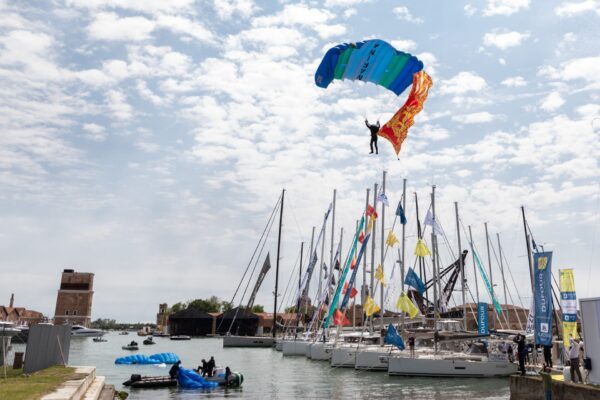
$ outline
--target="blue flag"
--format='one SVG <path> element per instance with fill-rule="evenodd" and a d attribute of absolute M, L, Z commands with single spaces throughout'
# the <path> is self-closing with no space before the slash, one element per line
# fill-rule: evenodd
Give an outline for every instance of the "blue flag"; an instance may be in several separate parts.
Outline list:
<path fill-rule="evenodd" d="M 401 336 L 398 333 L 395 327 L 390 323 L 387 329 L 387 332 L 384 338 L 384 343 L 393 345 L 397 347 L 398 349 L 403 350 L 405 349 L 405 346 Z"/>
<path fill-rule="evenodd" d="M 480 301 L 477 305 L 477 313 L 478 331 L 478 335 L 489 335 L 488 320 L 488 304 Z"/>
<path fill-rule="evenodd" d="M 408 222 L 407 221 L 404 210 L 403 209 L 401 203 L 401 201 L 399 201 L 396 212 L 396 215 L 399 216 L 401 224 L 404 225 Z"/>
<path fill-rule="evenodd" d="M 411 286 L 417 290 L 420 294 L 424 293 L 426 289 L 424 283 L 414 271 L 410 266 L 404 281 L 404 283 L 407 285 Z"/>
<path fill-rule="evenodd" d="M 551 295 L 552 297 L 551 286 L 551 274 L 552 252 L 540 252 L 534 254 L 535 283 L 534 290 L 535 328 L 535 344 L 552 345 L 552 315 L 553 309 Z"/>

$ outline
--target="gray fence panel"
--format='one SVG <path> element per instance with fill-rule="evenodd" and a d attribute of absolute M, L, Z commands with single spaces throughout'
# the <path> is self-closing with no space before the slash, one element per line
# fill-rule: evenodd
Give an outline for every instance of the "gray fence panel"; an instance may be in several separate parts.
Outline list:
<path fill-rule="evenodd" d="M 27 344 L 25 356 L 25 362 L 23 370 L 24 373 L 32 373 L 54 365 L 64 365 L 68 364 L 71 334 L 71 325 L 58 325 L 60 326 L 40 324 L 31 327 Z"/>

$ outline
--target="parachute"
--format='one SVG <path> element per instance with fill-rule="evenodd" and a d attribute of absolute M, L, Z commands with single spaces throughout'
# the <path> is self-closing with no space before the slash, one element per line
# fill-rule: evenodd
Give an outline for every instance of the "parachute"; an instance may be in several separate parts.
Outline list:
<path fill-rule="evenodd" d="M 122 357 L 116 359 L 115 364 L 127 365 L 138 364 L 148 365 L 153 364 L 174 364 L 180 359 L 177 355 L 173 353 L 160 353 L 149 356 L 141 355 L 139 354 Z"/>
<path fill-rule="evenodd" d="M 355 43 L 346 43 L 335 46 L 327 51 L 315 73 L 315 82 L 318 87 L 327 88 L 334 79 L 342 80 L 346 79 L 370 82 L 383 87 L 399 95 L 409 86 L 413 83 L 413 89 L 407 101 L 391 120 L 384 124 L 385 134 L 380 130 L 379 135 L 389 139 L 398 155 L 402 142 L 406 136 L 408 128 L 412 125 L 414 117 L 422 108 L 432 82 L 431 78 L 423 71 L 423 63 L 411 54 L 399 51 L 383 40 L 374 39 Z M 417 81 L 420 87 L 415 88 Z"/>
<path fill-rule="evenodd" d="M 195 371 L 183 368 L 179 368 L 177 377 L 178 381 L 179 387 L 185 389 L 209 389 L 217 387 L 219 385 L 218 382 L 214 382 L 206 380 Z"/>

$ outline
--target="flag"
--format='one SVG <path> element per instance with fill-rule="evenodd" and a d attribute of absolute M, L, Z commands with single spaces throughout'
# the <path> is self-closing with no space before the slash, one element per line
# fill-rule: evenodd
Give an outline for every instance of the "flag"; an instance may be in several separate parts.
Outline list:
<path fill-rule="evenodd" d="M 368 204 L 366 212 L 366 216 L 371 217 L 369 216 L 374 216 L 375 219 L 376 217 L 377 219 L 378 215 L 375 208 L 373 206 L 369 205 Z"/>
<path fill-rule="evenodd" d="M 532 246 L 535 252 L 538 252 L 538 250 L 535 240 L 533 239 L 533 235 L 531 238 L 532 244 Z"/>
<path fill-rule="evenodd" d="M 352 260 L 352 262 L 350 268 L 351 269 L 353 270 L 356 266 L 356 260 L 355 256 Z"/>
<path fill-rule="evenodd" d="M 364 232 L 361 232 L 359 236 L 358 241 L 361 243 L 363 243 L 364 239 L 365 235 L 364 237 Z"/>
<path fill-rule="evenodd" d="M 577 331 L 577 304 L 573 269 L 564 269 L 559 270 L 560 294 L 561 299 L 563 334 L 563 341 L 566 349 L 570 346 L 570 337 L 577 339 L 579 335 Z"/>
<path fill-rule="evenodd" d="M 399 243 L 399 241 L 397 237 L 395 235 L 391 229 L 386 240 L 386 244 L 390 247 L 392 247 L 397 243 Z"/>
<path fill-rule="evenodd" d="M 372 316 L 374 313 L 380 311 L 380 309 L 371 297 L 372 296 L 368 295 L 363 306 L 364 310 L 364 311 L 368 317 Z"/>
<path fill-rule="evenodd" d="M 336 286 L 336 282 L 335 277 L 332 273 L 330 284 L 332 286 Z"/>
<path fill-rule="evenodd" d="M 397 303 L 396 304 L 396 308 L 406 313 L 411 317 L 409 318 L 413 318 L 419 314 L 419 310 L 417 308 L 414 304 L 404 292 L 402 292 L 398 299 Z"/>
<path fill-rule="evenodd" d="M 346 282 L 343 287 L 342 294 L 345 294 L 347 290 L 348 286 L 348 282 Z"/>
<path fill-rule="evenodd" d="M 411 90 L 404 104 L 388 122 L 382 126 L 377 135 L 385 138 L 391 142 L 397 155 L 399 154 L 403 142 L 407 136 L 409 128 L 414 124 L 414 118 L 422 109 L 427 98 L 428 92 L 433 83 L 431 77 L 422 70 L 412 75 L 413 81 Z"/>
<path fill-rule="evenodd" d="M 366 228 L 367 233 L 370 233 L 372 229 L 373 224 L 376 217 L 376 216 L 371 215 L 373 216 L 370 216 L 369 221 L 368 219 L 367 230 Z"/>
<path fill-rule="evenodd" d="M 354 298 L 358 292 L 356 288 L 352 287 L 349 298 Z"/>
<path fill-rule="evenodd" d="M 334 325 L 337 325 L 346 326 L 350 325 L 350 322 L 346 316 L 338 309 L 336 309 L 333 317 Z"/>
<path fill-rule="evenodd" d="M 534 297 L 535 319 L 535 344 L 552 345 L 552 314 L 553 310 L 551 286 L 551 280 L 552 252 L 534 253 L 535 278 Z"/>
<path fill-rule="evenodd" d="M 409 267 L 409 269 L 406 275 L 404 283 L 407 285 L 411 286 L 417 290 L 420 294 L 424 293 L 426 289 L 424 283 L 411 267 Z"/>
<path fill-rule="evenodd" d="M 383 192 L 382 192 L 378 195 L 377 200 L 378 201 L 379 201 L 386 205 L 387 206 L 389 206 L 389 202 L 387 197 L 385 193 Z"/>
<path fill-rule="evenodd" d="M 400 219 L 401 224 L 404 225 L 408 222 L 407 221 L 404 210 L 402 206 L 401 201 L 399 201 L 396 212 L 396 214 Z"/>
<path fill-rule="evenodd" d="M 340 270 L 340 262 L 338 258 L 335 262 L 334 269 L 335 270 Z"/>
<path fill-rule="evenodd" d="M 404 350 L 405 346 L 401 336 L 398 333 L 395 327 L 390 323 L 387 329 L 386 335 L 385 335 L 384 339 L 384 343 L 389 344 L 396 346 L 399 350 Z"/>
<path fill-rule="evenodd" d="M 376 270 L 375 275 L 374 277 L 383 285 L 385 286 L 386 284 L 384 279 L 384 275 L 383 270 L 381 264 L 379 264 Z"/>
<path fill-rule="evenodd" d="M 434 220 L 433 214 L 432 214 L 431 210 L 428 210 L 424 221 L 424 224 L 432 227 L 434 235 L 438 236 L 436 235 L 442 234 L 442 230 L 437 220 Z"/>
<path fill-rule="evenodd" d="M 484 302 L 479 302 L 477 305 L 477 315 L 478 335 L 489 335 L 488 314 L 488 304 Z"/>
<path fill-rule="evenodd" d="M 329 303 L 329 295 L 327 294 L 324 300 L 324 305 L 327 305 L 328 307 Z"/>
<path fill-rule="evenodd" d="M 430 250 L 428 248 L 425 243 L 422 239 L 418 239 L 415 250 L 414 254 L 420 257 L 424 257 L 431 254 Z"/>

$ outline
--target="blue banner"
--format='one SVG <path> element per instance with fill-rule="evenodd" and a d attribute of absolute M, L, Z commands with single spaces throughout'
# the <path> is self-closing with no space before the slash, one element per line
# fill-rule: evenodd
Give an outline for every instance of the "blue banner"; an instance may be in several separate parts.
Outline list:
<path fill-rule="evenodd" d="M 417 290 L 421 295 L 425 292 L 426 288 L 424 284 L 417 274 L 414 271 L 410 266 L 409 269 L 406 275 L 404 283 L 407 285 L 411 286 Z"/>
<path fill-rule="evenodd" d="M 488 320 L 488 303 L 480 302 L 477 305 L 477 311 L 478 331 L 478 335 L 489 335 Z"/>
<path fill-rule="evenodd" d="M 388 326 L 386 334 L 384 338 L 384 343 L 393 345 L 399 349 L 399 350 L 403 350 L 405 349 L 405 345 L 402 338 L 398 333 L 395 327 L 390 323 Z"/>
<path fill-rule="evenodd" d="M 535 333 L 535 343 L 543 345 L 552 345 L 552 313 L 553 309 L 552 305 L 551 278 L 551 270 L 552 252 L 540 252 L 534 254 L 534 276 L 535 278 L 534 285 Z"/>
<path fill-rule="evenodd" d="M 349 301 L 351 292 L 355 281 L 357 272 L 359 268 L 362 258 L 365 253 L 366 248 L 370 237 L 370 232 L 364 239 L 360 249 L 354 269 L 348 283 L 347 289 L 340 307 L 339 308 L 343 311 L 346 307 Z"/>

